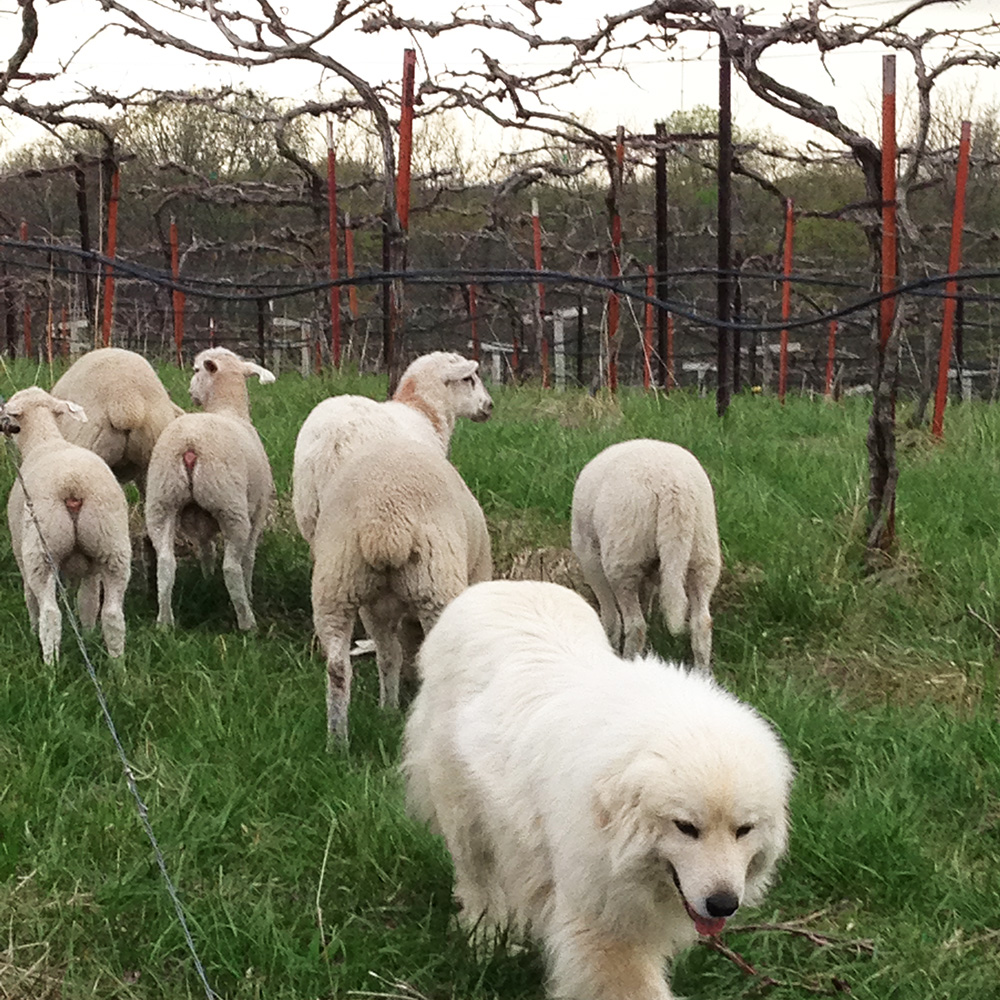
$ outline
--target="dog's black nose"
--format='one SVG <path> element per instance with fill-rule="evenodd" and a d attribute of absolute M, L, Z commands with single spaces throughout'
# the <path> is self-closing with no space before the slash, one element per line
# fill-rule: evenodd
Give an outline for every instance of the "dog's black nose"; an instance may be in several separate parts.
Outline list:
<path fill-rule="evenodd" d="M 724 891 L 715 893 L 706 899 L 706 909 L 711 917 L 730 917 L 738 908 L 739 904 L 739 900 L 733 892 Z"/>

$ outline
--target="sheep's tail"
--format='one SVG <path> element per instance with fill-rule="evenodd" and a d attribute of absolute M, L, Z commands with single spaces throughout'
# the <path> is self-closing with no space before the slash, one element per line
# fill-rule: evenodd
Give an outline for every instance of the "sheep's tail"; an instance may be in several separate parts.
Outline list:
<path fill-rule="evenodd" d="M 416 559 L 416 526 L 407 522 L 397 523 L 390 520 L 370 518 L 361 525 L 357 533 L 357 544 L 363 560 L 368 566 L 380 571 L 399 568 Z"/>
<path fill-rule="evenodd" d="M 689 610 L 689 603 L 686 586 L 687 576 L 694 546 L 696 513 L 692 497 L 671 490 L 661 497 L 657 514 L 656 538 L 660 564 L 659 596 L 662 615 L 671 634 L 677 635 L 685 631 Z"/>

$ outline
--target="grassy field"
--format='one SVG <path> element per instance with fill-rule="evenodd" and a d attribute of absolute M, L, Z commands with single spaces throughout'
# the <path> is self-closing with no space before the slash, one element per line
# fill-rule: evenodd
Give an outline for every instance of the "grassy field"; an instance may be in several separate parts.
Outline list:
<path fill-rule="evenodd" d="M 611 442 L 644 435 L 676 441 L 698 454 L 715 484 L 726 570 L 714 603 L 716 675 L 776 723 L 797 765 L 791 850 L 764 908 L 741 914 L 721 940 L 757 971 L 751 974 L 722 952 L 701 945 L 685 954 L 671 972 L 675 993 L 692 999 L 850 994 L 865 999 L 997 996 L 1000 982 L 1000 732 L 997 710 L 999 560 L 995 511 L 1000 469 L 1000 411 L 975 404 L 949 409 L 943 448 L 912 431 L 900 440 L 899 558 L 877 574 L 862 571 L 867 403 L 739 397 L 721 422 L 710 399 L 622 392 L 620 401 L 504 388 L 490 423 L 458 426 L 451 455 L 488 514 L 499 573 L 530 548 L 566 546 L 573 479 L 587 460 Z M 260 549 L 256 577 L 257 635 L 240 635 L 220 577 L 205 582 L 194 565 L 180 565 L 175 596 L 176 632 L 156 630 L 154 600 L 137 585 L 129 593 L 127 653 L 122 664 L 109 663 L 94 636 L 88 645 L 212 986 L 222 997 L 277 1000 L 365 996 L 516 1000 L 542 997 L 538 952 L 503 942 L 491 955 L 473 954 L 455 923 L 448 852 L 404 812 L 397 763 L 402 718 L 379 713 L 373 665 L 361 662 L 353 707 L 350 755 L 326 756 L 322 660 L 311 638 L 308 553 L 293 529 L 288 492 L 294 434 L 312 405 L 334 391 L 385 392 L 378 379 L 303 380 L 289 373 L 272 387 L 251 386 L 253 411 L 274 468 L 280 503 Z M 171 1000 L 204 995 L 78 650 L 64 629 L 63 658 L 47 670 L 31 633 L 5 526 L 0 547 L 0 999 L 101 997 Z M 0 394 L 52 377 L 21 362 L 0 371 Z M 687 644 L 652 629 L 653 645 L 666 656 L 687 657 Z M 173 397 L 186 405 L 186 375 L 164 368 Z M 9 456 L 0 460 L 0 488 L 8 489 L 14 470 Z"/>

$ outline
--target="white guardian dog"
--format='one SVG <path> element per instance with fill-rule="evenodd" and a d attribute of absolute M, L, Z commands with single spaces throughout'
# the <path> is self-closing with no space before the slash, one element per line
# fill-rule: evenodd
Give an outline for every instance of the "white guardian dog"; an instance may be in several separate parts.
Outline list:
<path fill-rule="evenodd" d="M 567 1000 L 668 1000 L 672 996 L 663 975 L 664 961 L 702 935 L 716 935 L 740 906 L 759 901 L 787 844 L 787 800 L 794 770 L 779 738 L 766 721 L 704 674 L 692 673 L 651 656 L 626 662 L 613 652 L 599 618 L 582 597 L 553 583 L 497 580 L 471 586 L 449 604 L 425 640 L 417 659 L 422 682 L 406 725 L 404 766 L 411 809 L 444 837 L 455 864 L 455 889 L 464 926 L 479 932 L 506 926 L 539 939 L 547 957 L 549 996 Z"/>

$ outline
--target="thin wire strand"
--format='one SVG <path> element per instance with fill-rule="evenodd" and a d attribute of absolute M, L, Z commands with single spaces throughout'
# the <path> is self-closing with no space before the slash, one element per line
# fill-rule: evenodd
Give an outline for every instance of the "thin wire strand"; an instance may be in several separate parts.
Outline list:
<path fill-rule="evenodd" d="M 211 987 L 191 933 L 176 889 L 167 869 L 166 862 L 149 819 L 147 807 L 138 789 L 132 769 L 112 717 L 109 706 L 95 669 L 86 649 L 86 643 L 69 596 L 41 530 L 30 494 L 24 482 L 16 456 L 16 450 L 8 434 L 6 442 L 8 456 L 14 466 L 16 478 L 24 494 L 26 506 L 42 546 L 44 555 L 54 575 L 58 597 L 68 618 L 89 675 L 95 689 L 97 699 L 119 755 L 128 787 L 135 801 L 140 819 L 153 849 L 156 860 L 180 924 L 198 976 L 204 988 L 207 1000 L 222 1000 Z"/>
<path fill-rule="evenodd" d="M 867 310 L 885 300 L 910 294 L 946 297 L 939 292 L 930 292 L 950 281 L 962 282 L 1000 278 L 1000 269 L 963 270 L 952 274 L 939 274 L 918 278 L 884 292 L 873 292 L 838 309 L 795 319 L 760 322 L 726 321 L 692 311 L 686 304 L 646 295 L 629 287 L 629 281 L 645 280 L 640 274 L 613 279 L 548 270 L 479 268 L 444 268 L 417 270 L 368 272 L 333 280 L 325 280 L 297 285 L 257 285 L 242 294 L 198 288 L 190 282 L 177 282 L 163 273 L 124 260 L 66 246 L 27 243 L 0 238 L 0 246 L 67 255 L 96 261 L 113 270 L 116 275 L 152 281 L 164 288 L 205 299 L 250 303 L 283 298 L 345 286 L 363 287 L 399 281 L 416 285 L 443 285 L 459 283 L 535 283 L 581 285 L 621 294 L 668 312 L 701 327 L 762 333 L 811 327 Z M 799 277 L 794 280 L 820 284 L 831 284 L 823 279 Z M 752 277 L 745 272 L 731 272 L 744 278 Z M 766 275 L 769 279 L 777 280 L 782 276 Z M 228 283 L 230 290 L 238 287 Z"/>

